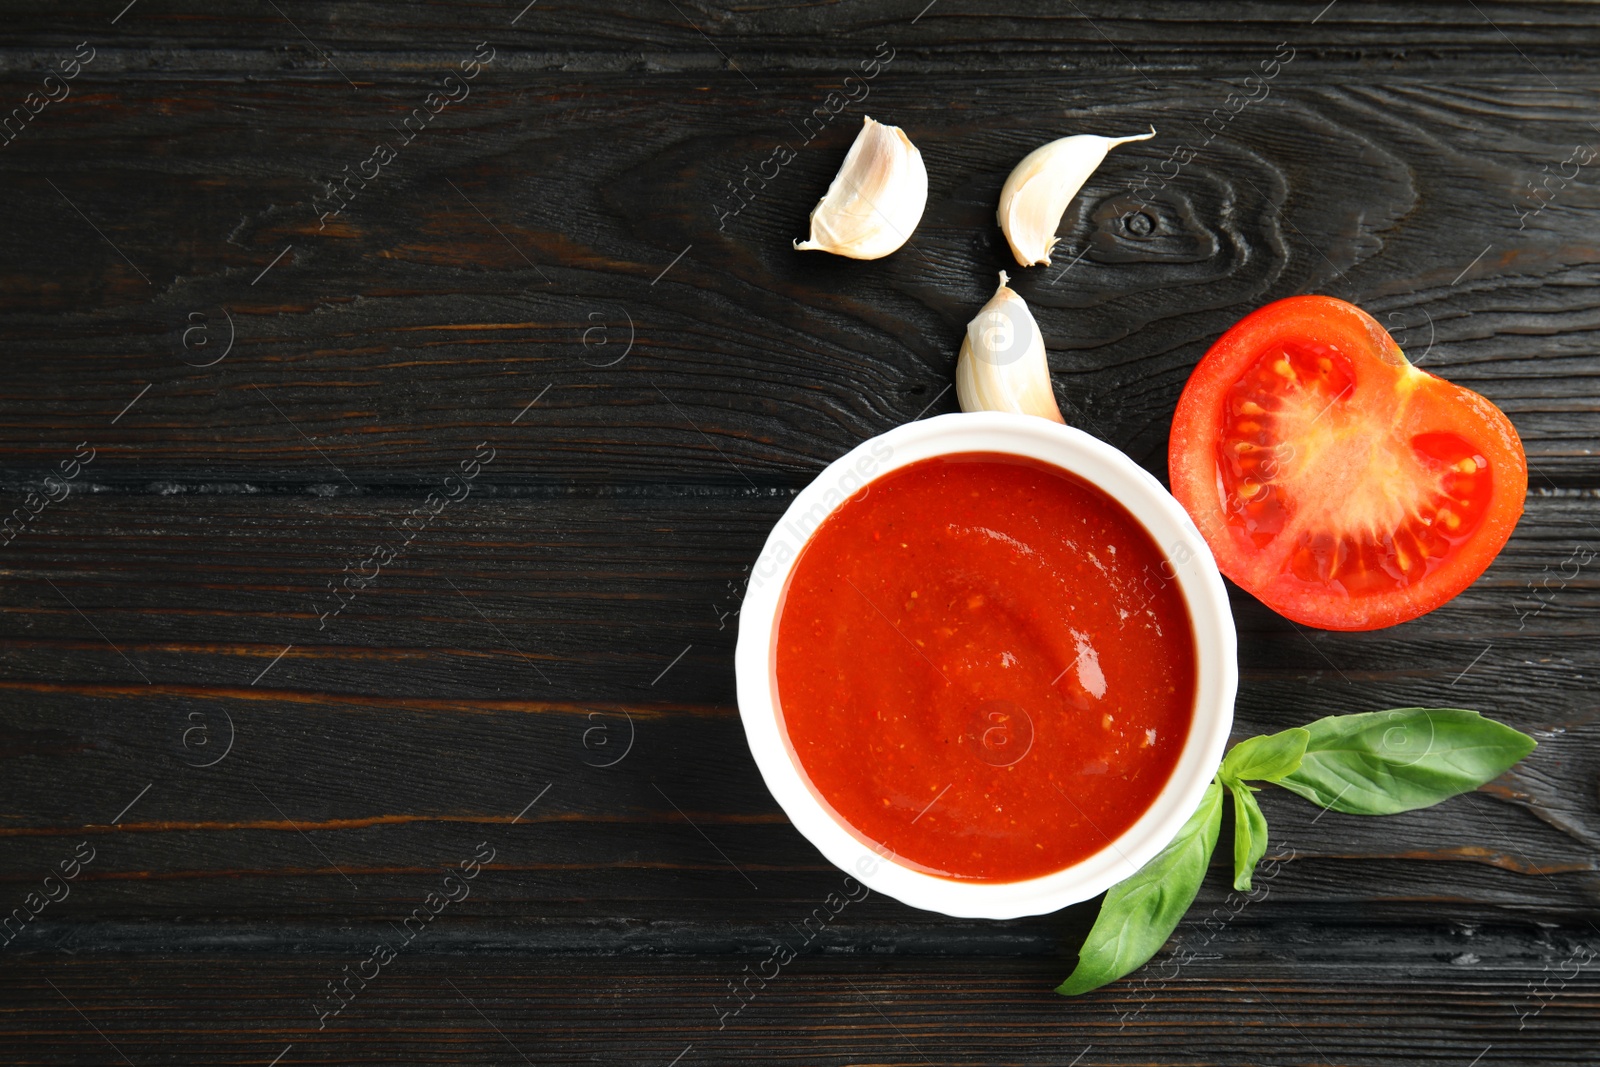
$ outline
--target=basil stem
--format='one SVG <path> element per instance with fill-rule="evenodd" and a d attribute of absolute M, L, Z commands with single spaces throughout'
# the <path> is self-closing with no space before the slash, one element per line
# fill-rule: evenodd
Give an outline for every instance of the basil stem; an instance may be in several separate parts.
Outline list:
<path fill-rule="evenodd" d="M 1236 745 L 1226 754 L 1218 773 L 1219 780 L 1230 789 L 1234 802 L 1234 890 L 1251 891 L 1253 870 L 1266 850 L 1268 835 L 1265 817 L 1254 795 L 1257 789 L 1246 784 L 1246 780 L 1277 781 L 1299 768 L 1311 735 L 1303 728 L 1292 728 L 1275 734 L 1252 737 Z"/>
<path fill-rule="evenodd" d="M 1308 730 L 1296 727 L 1275 734 L 1252 737 L 1234 746 L 1223 760 L 1220 771 L 1222 781 L 1227 784 L 1249 780 L 1277 781 L 1299 768 L 1311 736 Z"/>

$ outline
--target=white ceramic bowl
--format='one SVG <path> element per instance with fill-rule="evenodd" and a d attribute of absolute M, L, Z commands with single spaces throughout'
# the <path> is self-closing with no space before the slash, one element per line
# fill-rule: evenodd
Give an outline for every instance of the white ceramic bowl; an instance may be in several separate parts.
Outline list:
<path fill-rule="evenodd" d="M 1171 840 L 1197 806 L 1219 762 L 1229 734 L 1237 684 L 1236 633 L 1224 586 L 1210 551 L 1188 515 L 1159 482 L 1117 449 L 1079 430 L 1029 415 L 984 412 L 945 415 L 904 425 L 864 442 L 835 462 L 799 494 L 772 531 L 753 569 L 741 611 L 736 660 L 738 702 L 748 741 L 765 782 L 793 824 L 831 862 L 875 890 L 915 907 L 959 917 L 1002 919 L 1050 912 L 1099 894 L 1137 870 Z M 775 666 L 777 623 L 793 568 L 811 532 L 859 488 L 888 471 L 934 456 L 967 452 L 1011 453 L 1058 466 L 1101 488 L 1139 520 L 1168 558 L 1192 619 L 1197 656 L 1196 700 L 1192 727 L 1171 778 L 1144 815 L 1107 847 L 1066 868 L 1041 877 L 1006 883 L 951 880 L 898 863 L 886 849 L 865 844 L 818 798 L 786 739 L 779 706 Z"/>

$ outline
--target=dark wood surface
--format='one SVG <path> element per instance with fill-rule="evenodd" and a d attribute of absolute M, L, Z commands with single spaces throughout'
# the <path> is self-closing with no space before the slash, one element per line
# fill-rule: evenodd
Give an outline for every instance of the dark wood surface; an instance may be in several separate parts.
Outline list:
<path fill-rule="evenodd" d="M 1600 459 L 1600 201 L 1593 163 L 1539 202 L 1528 192 L 1600 135 L 1600 8 L 1590 4 L 861 2 L 769 8 L 658 3 L 215 4 L 2 5 L 0 103 L 14 108 L 84 41 L 95 57 L 0 153 L 0 494 L 31 518 L 0 552 L 0 891 L 12 909 L 79 847 L 95 852 L 69 892 L 0 950 L 0 1063 L 166 1063 L 1425 1064 L 1593 1063 L 1600 1032 L 1600 560 Z M 1067 417 L 1164 477 L 1167 422 L 1188 370 L 1213 338 L 1253 306 L 1300 291 L 1334 292 L 1374 311 L 1422 366 L 1487 394 L 1517 423 L 1533 467 L 1527 513 L 1504 553 L 1472 589 L 1426 618 L 1368 635 L 1300 631 L 1235 590 L 1242 674 L 1237 733 L 1275 730 L 1326 714 L 1423 703 L 1474 707 L 1538 736 L 1541 748 L 1504 780 L 1435 809 L 1377 821 L 1319 812 L 1282 791 L 1262 794 L 1282 866 L 1261 899 L 1232 914 L 1221 858 L 1171 948 L 1133 978 L 1072 1002 L 1056 996 L 1094 907 L 1002 924 L 944 919 L 874 897 L 849 906 L 737 1017 L 729 992 L 842 878 L 789 826 L 754 771 L 736 716 L 731 658 L 742 579 L 773 520 L 820 467 L 865 437 L 956 404 L 949 387 L 960 331 L 1008 261 L 992 208 L 1010 165 L 1040 140 L 1070 132 L 1132 133 L 1153 123 L 1162 136 L 1117 150 L 1063 222 L 1065 257 L 1016 281 L 1039 319 Z M 872 264 L 790 251 L 864 114 L 906 127 L 930 165 L 929 209 L 908 248 Z M 316 1000 L 481 845 L 495 852 L 471 888 L 320 1030 Z M 322 184 L 366 159 L 481 41 L 494 50 L 467 99 L 444 109 L 333 219 Z M 463 462 L 494 449 L 467 498 L 451 504 L 337 617 L 327 593 Z M 803 122 L 866 60 L 893 52 L 869 88 L 807 143 Z M 1213 111 L 1281 47 L 1294 50 L 1264 97 L 1223 122 Z M 783 142 L 797 157 L 735 214 L 729 186 Z M 1185 143 L 1195 157 L 1142 207 L 1131 189 Z M 81 443 L 95 451 L 64 499 L 38 504 Z"/>

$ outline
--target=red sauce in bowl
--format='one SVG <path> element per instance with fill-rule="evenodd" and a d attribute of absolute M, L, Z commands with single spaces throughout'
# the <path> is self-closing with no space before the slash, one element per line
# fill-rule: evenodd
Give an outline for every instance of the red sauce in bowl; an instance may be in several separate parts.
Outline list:
<path fill-rule="evenodd" d="M 1171 565 L 1139 522 L 1105 492 L 1055 466 L 1005 454 L 965 453 L 912 463 L 876 479 L 844 503 L 818 527 L 799 556 L 785 593 L 776 634 L 777 695 L 786 738 L 814 792 L 862 840 L 887 847 L 900 863 L 950 878 L 997 882 L 1015 881 L 1059 871 L 1106 847 L 1145 812 L 1168 781 L 1189 734 L 1195 701 L 1196 655 L 1191 621 Z"/>

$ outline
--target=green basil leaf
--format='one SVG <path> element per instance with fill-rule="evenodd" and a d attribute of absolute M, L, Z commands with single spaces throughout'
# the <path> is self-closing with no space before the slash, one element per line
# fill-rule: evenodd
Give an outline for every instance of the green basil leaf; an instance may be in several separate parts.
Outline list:
<path fill-rule="evenodd" d="M 1076 969 L 1055 991 L 1070 997 L 1087 992 L 1122 977 L 1145 963 L 1162 947 L 1194 900 L 1212 855 L 1220 829 L 1222 788 L 1215 780 L 1208 786 L 1200 805 L 1171 842 L 1149 862 L 1106 894 L 1097 918 L 1082 947 Z"/>
<path fill-rule="evenodd" d="M 1277 783 L 1322 807 L 1350 814 L 1373 815 L 1391 814 L 1426 807 L 1473 789 L 1499 776 L 1536 747 L 1535 740 L 1505 725 L 1468 710 L 1409 708 L 1323 718 L 1309 725 L 1310 740 L 1300 767 Z"/>
<path fill-rule="evenodd" d="M 1227 754 L 1222 764 L 1220 773 L 1223 782 L 1228 784 L 1250 780 L 1277 781 L 1299 768 L 1311 736 L 1308 730 L 1296 727 L 1275 734 L 1252 737 L 1234 746 Z"/>
<path fill-rule="evenodd" d="M 1234 889 L 1246 892 L 1251 891 L 1253 871 L 1265 852 L 1268 841 L 1266 820 L 1254 795 L 1255 788 L 1242 783 L 1228 785 L 1234 801 Z"/>

